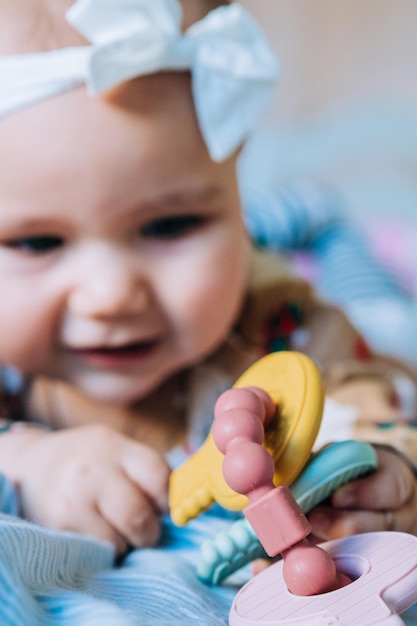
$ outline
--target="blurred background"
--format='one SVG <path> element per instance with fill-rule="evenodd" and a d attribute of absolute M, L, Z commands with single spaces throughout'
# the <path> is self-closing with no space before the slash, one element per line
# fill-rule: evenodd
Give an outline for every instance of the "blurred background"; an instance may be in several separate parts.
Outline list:
<path fill-rule="evenodd" d="M 401 216 L 408 220 L 417 220 L 417 0 L 242 0 L 242 4 L 248 8 L 261 24 L 279 58 L 282 73 L 273 104 L 263 122 L 263 128 L 249 145 L 242 161 L 242 170 L 259 182 L 278 181 L 307 174 L 333 184 L 344 192 L 354 215 Z"/>
<path fill-rule="evenodd" d="M 260 231 L 258 241 L 277 240 L 288 234 L 290 243 L 303 235 L 309 254 L 299 267 L 316 284 L 320 293 L 344 308 L 373 347 L 417 363 L 417 0 L 241 0 L 262 26 L 280 61 L 281 75 L 273 102 L 260 127 L 243 150 L 240 166 L 242 188 L 269 189 L 249 210 L 251 224 Z M 306 180 L 336 191 L 335 201 L 325 195 L 293 194 Z M 339 204 L 350 221 L 347 228 L 334 228 L 331 237 L 319 234 L 329 228 Z M 380 271 L 384 267 L 394 279 L 393 284 Z"/>

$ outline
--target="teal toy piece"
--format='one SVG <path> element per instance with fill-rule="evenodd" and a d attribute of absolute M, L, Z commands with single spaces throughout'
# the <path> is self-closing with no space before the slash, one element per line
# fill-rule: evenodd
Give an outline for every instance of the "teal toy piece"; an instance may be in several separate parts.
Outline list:
<path fill-rule="evenodd" d="M 365 475 L 375 470 L 377 466 L 377 458 L 374 448 L 369 444 L 358 441 L 348 440 L 330 444 L 319 451 L 310 455 L 309 460 L 302 471 L 289 488 L 303 511 L 307 513 L 330 496 L 337 489 L 348 482 Z M 212 584 L 218 584 L 233 573 L 248 563 L 258 558 L 268 558 L 254 531 L 246 519 L 236 521 L 226 532 L 219 533 L 213 540 L 202 545 L 197 573 L 198 577 L 205 582 Z"/>

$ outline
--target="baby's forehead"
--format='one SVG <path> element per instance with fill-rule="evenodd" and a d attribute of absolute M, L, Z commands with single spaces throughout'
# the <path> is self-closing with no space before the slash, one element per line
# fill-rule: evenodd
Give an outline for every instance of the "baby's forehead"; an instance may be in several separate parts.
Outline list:
<path fill-rule="evenodd" d="M 183 13 L 183 29 L 188 28 L 193 23 L 201 19 L 210 11 L 220 6 L 226 5 L 230 3 L 229 0 L 180 0 Z"/>
<path fill-rule="evenodd" d="M 0 0 L 0 55 L 19 54 L 57 49 L 72 46 L 83 45 L 87 43 L 84 37 L 69 25 L 65 18 L 66 11 L 76 0 L 4 0 Z M 180 0 L 183 13 L 183 28 L 187 28 L 193 23 L 203 17 L 210 11 L 219 6 L 229 4 L 228 0 Z"/>
<path fill-rule="evenodd" d="M 45 0 L 0 0 L 0 55 L 22 54 L 56 49 L 69 46 L 84 45 L 87 41 L 66 22 L 65 15 L 68 8 L 72 5 L 74 0 L 56 0 L 52 2 Z"/>

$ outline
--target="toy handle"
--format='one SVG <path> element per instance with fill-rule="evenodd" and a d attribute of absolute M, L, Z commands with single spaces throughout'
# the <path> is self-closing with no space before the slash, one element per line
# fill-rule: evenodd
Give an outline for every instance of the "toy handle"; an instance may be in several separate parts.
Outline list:
<path fill-rule="evenodd" d="M 225 481 L 234 491 L 246 495 L 250 503 L 244 510 L 244 514 L 252 526 L 269 556 L 281 554 L 284 560 L 284 577 L 290 592 L 299 595 L 313 595 L 326 592 L 340 587 L 350 582 L 347 576 L 338 573 L 332 557 L 323 549 L 310 543 L 307 538 L 312 529 L 310 525 L 289 489 L 284 485 L 274 486 L 273 479 L 275 467 L 272 456 L 262 444 L 265 437 L 265 426 L 275 413 L 274 403 L 265 391 L 254 387 L 233 389 L 225 392 L 219 399 L 215 408 L 215 421 L 213 427 L 213 438 L 218 448 L 224 455 L 222 471 Z"/>

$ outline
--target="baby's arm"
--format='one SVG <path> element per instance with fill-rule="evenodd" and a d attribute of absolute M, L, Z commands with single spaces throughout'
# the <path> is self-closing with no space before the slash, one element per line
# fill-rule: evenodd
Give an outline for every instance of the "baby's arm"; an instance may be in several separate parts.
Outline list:
<path fill-rule="evenodd" d="M 55 432 L 51 432 L 29 427 L 20 431 L 14 429 L 0 435 L 0 470 L 11 478 L 19 491 L 23 516 L 45 526 L 63 530 L 69 530 L 112 542 L 118 554 L 123 554 L 129 545 L 136 547 L 153 545 L 160 536 L 160 514 L 167 510 L 167 496 L 169 469 L 162 457 L 150 447 L 131 440 L 107 426 L 99 425 L 87 425 Z"/>
<path fill-rule="evenodd" d="M 310 319 L 310 333 L 311 341 L 307 351 L 321 364 L 327 397 L 350 408 L 342 415 L 340 423 L 338 416 L 333 416 L 329 407 L 326 436 L 330 440 L 350 438 L 371 442 L 377 446 L 379 463 L 378 470 L 371 476 L 351 483 L 337 492 L 332 499 L 331 506 L 320 506 L 310 516 L 314 531 L 321 537 L 329 539 L 360 532 L 393 529 L 417 534 L 417 481 L 414 469 L 417 465 L 417 430 L 412 426 L 416 408 L 417 373 L 414 368 L 393 358 L 372 353 L 342 313 L 330 307 L 318 306 Z M 401 390 L 407 390 L 405 396 L 401 398 Z"/>
<path fill-rule="evenodd" d="M 333 400 L 354 408 L 350 428 L 352 437 L 371 442 L 375 445 L 378 457 L 378 470 L 369 477 L 355 481 L 338 490 L 331 500 L 331 506 L 321 506 L 310 515 L 313 529 L 320 536 L 329 539 L 362 532 L 385 530 L 395 530 L 417 534 L 417 483 L 416 472 L 417 450 L 417 432 L 411 419 L 415 413 L 415 374 L 407 368 L 402 369 L 400 363 L 376 357 L 370 362 L 345 363 L 335 367 L 334 374 L 327 379 L 328 393 Z M 401 400 L 396 389 L 395 380 L 407 381 L 407 401 Z M 338 437 L 338 428 L 336 420 L 333 427 L 334 435 Z"/>

